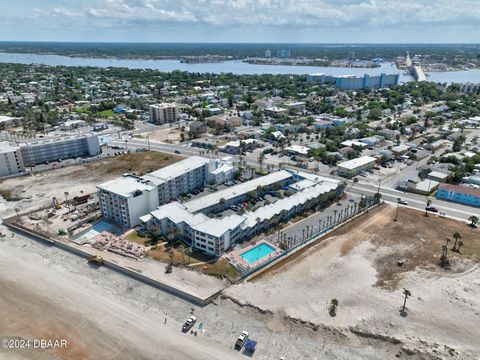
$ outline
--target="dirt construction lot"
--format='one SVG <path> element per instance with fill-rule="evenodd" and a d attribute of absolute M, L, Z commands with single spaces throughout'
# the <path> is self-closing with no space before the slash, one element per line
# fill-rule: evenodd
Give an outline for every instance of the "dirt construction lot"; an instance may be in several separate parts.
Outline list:
<path fill-rule="evenodd" d="M 169 165 L 181 159 L 181 157 L 157 152 L 140 152 L 132 154 L 122 155 L 91 163 L 52 170 L 47 172 L 0 181 L 0 217 L 4 217 L 13 213 L 15 208 L 19 208 L 21 212 L 33 208 L 37 208 L 51 203 L 52 197 L 56 197 L 60 201 L 64 200 L 64 192 L 68 191 L 70 198 L 83 194 L 96 192 L 96 185 L 113 179 L 118 176 L 128 172 L 142 173 L 152 171 Z"/>
<path fill-rule="evenodd" d="M 480 231 L 457 221 L 430 216 L 425 218 L 422 212 L 401 207 L 398 220 L 394 223 L 395 208 L 384 205 L 334 232 L 320 243 L 250 282 L 233 286 L 225 291 L 225 296 L 242 305 L 247 306 L 307 325 L 316 329 L 328 328 L 338 332 L 338 336 L 346 344 L 354 344 L 359 337 L 375 339 L 392 345 L 392 351 L 399 357 L 414 354 L 436 358 L 476 359 L 480 357 Z M 459 253 L 449 251 L 451 269 L 440 268 L 439 261 L 445 239 L 456 231 L 460 231 L 464 244 Z M 403 303 L 403 289 L 409 289 L 412 295 L 407 302 L 406 316 L 401 316 L 400 309 Z M 330 316 L 328 309 L 332 299 L 337 299 L 339 304 L 336 316 Z M 403 261 L 403 266 L 398 266 L 398 261 Z M 452 240 L 447 247 L 454 246 Z"/>

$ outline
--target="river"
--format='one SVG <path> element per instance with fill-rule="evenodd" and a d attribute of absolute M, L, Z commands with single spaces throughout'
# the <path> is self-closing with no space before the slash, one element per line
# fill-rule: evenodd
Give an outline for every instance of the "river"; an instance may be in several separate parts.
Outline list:
<path fill-rule="evenodd" d="M 131 69 L 151 69 L 166 72 L 177 70 L 202 73 L 231 73 L 240 75 L 247 74 L 299 74 L 322 73 L 333 75 L 361 75 L 365 74 L 374 75 L 382 73 L 390 74 L 395 73 L 400 74 L 400 82 L 408 82 L 414 79 L 410 76 L 405 74 L 392 63 L 386 62 L 377 68 L 356 68 L 334 67 L 306 66 L 272 65 L 263 65 L 251 64 L 240 61 L 229 61 L 218 63 L 208 63 L 192 64 L 182 63 L 178 60 L 157 60 L 123 59 L 85 58 L 54 55 L 8 53 L 0 53 L 0 63 L 41 64 L 53 66 L 87 66 L 104 68 L 109 67 L 123 67 Z M 446 83 L 464 83 L 469 82 L 480 83 L 480 68 L 468 71 L 436 72 L 429 73 L 427 79 L 431 81 Z"/>

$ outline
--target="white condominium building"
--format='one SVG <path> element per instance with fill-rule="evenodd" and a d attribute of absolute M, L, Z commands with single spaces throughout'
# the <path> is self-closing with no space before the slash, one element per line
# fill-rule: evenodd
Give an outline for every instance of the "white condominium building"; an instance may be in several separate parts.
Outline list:
<path fill-rule="evenodd" d="M 20 147 L 16 146 L 12 146 L 7 143 L 0 143 L 0 177 L 15 175 L 24 172 L 25 169 L 20 149 Z"/>
<path fill-rule="evenodd" d="M 150 120 L 152 123 L 159 124 L 172 123 L 178 121 L 180 115 L 176 104 L 170 103 L 164 103 L 162 104 L 150 105 Z"/>
<path fill-rule="evenodd" d="M 148 230 L 167 237 L 176 236 L 193 247 L 213 255 L 219 256 L 224 252 L 230 249 L 240 241 L 248 239 L 282 222 L 286 222 L 290 218 L 322 203 L 326 204 L 342 194 L 343 188 L 339 181 L 301 172 L 283 170 L 197 199 L 186 203 L 172 202 L 164 205 L 146 215 L 141 217 L 141 221 Z M 251 191 L 259 191 L 263 193 L 287 185 L 295 194 L 241 215 L 233 214 L 218 218 L 210 217 L 205 213 L 224 209 L 232 204 L 237 204 L 245 199 L 246 194 Z"/>
<path fill-rule="evenodd" d="M 368 156 L 364 156 L 350 160 L 337 164 L 337 173 L 341 176 L 348 177 L 352 177 L 358 174 L 363 171 L 370 169 L 374 167 L 376 162 L 376 158 Z"/>
<path fill-rule="evenodd" d="M 158 193 L 159 203 L 162 204 L 178 198 L 182 195 L 190 192 L 196 188 L 203 188 L 206 184 L 209 172 L 209 166 L 212 160 L 197 156 L 193 156 L 153 172 L 145 175 L 143 178 L 149 181 L 157 187 Z"/>
<path fill-rule="evenodd" d="M 158 199 L 157 188 L 149 182 L 139 177 L 128 175 L 124 176 L 98 186 L 98 192 L 101 211 L 103 216 L 108 219 L 128 227 L 132 227 L 138 225 L 139 221 L 139 217 L 159 206 Z"/>
<path fill-rule="evenodd" d="M 10 145 L 8 142 L 0 144 L 0 177 L 14 175 L 25 171 L 25 167 L 32 166 L 49 161 L 87 156 L 92 156 L 100 154 L 101 152 L 98 136 L 93 134 L 85 134 L 83 135 L 66 136 L 53 138 L 47 138 L 21 143 L 17 145 Z"/>
<path fill-rule="evenodd" d="M 55 138 L 47 138 L 30 142 L 19 144 L 25 166 L 39 164 L 48 161 L 55 161 L 59 159 L 65 159 L 86 156 L 93 156 L 101 153 L 98 136 L 93 134 L 79 135 L 66 136 Z"/>
<path fill-rule="evenodd" d="M 165 204 L 172 200 L 177 199 L 183 195 L 189 193 L 196 188 L 203 188 L 208 182 L 211 176 L 210 171 L 213 166 L 214 162 L 202 157 L 194 156 L 140 177 L 129 176 L 125 175 L 117 179 L 97 186 L 100 200 L 102 215 L 106 218 L 130 227 L 138 225 L 140 216 L 147 214 L 157 208 L 159 204 Z"/>

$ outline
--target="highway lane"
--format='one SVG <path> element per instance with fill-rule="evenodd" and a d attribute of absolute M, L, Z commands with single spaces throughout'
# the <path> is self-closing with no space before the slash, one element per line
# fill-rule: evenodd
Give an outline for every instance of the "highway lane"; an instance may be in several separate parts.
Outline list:
<path fill-rule="evenodd" d="M 475 208 L 454 203 L 438 200 L 432 197 L 428 197 L 432 202 L 431 206 L 436 208 L 447 216 L 461 220 L 467 221 L 469 216 L 474 215 L 480 215 L 480 210 Z M 397 203 L 397 199 L 400 198 L 408 202 L 408 206 L 417 209 L 424 210 L 426 206 L 427 197 L 417 194 L 404 192 L 388 188 L 380 187 L 380 192 L 382 195 L 382 199 L 388 202 L 395 204 Z M 378 186 L 376 189 L 375 186 L 357 183 L 350 191 L 350 192 L 358 194 L 372 194 L 377 192 Z"/>

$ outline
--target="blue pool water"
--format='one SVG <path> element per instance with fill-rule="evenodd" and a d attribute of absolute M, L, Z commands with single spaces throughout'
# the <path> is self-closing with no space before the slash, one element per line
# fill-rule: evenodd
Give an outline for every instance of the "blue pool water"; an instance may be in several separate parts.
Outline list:
<path fill-rule="evenodd" d="M 93 238 L 98 235 L 102 232 L 111 230 L 114 226 L 110 223 L 105 221 L 100 221 L 96 223 L 91 227 L 83 232 L 78 233 L 72 238 L 77 241 L 87 241 Z"/>
<path fill-rule="evenodd" d="M 259 260 L 265 257 L 274 252 L 275 252 L 275 248 L 265 243 L 262 243 L 241 254 L 239 255 L 250 264 L 254 263 Z"/>

